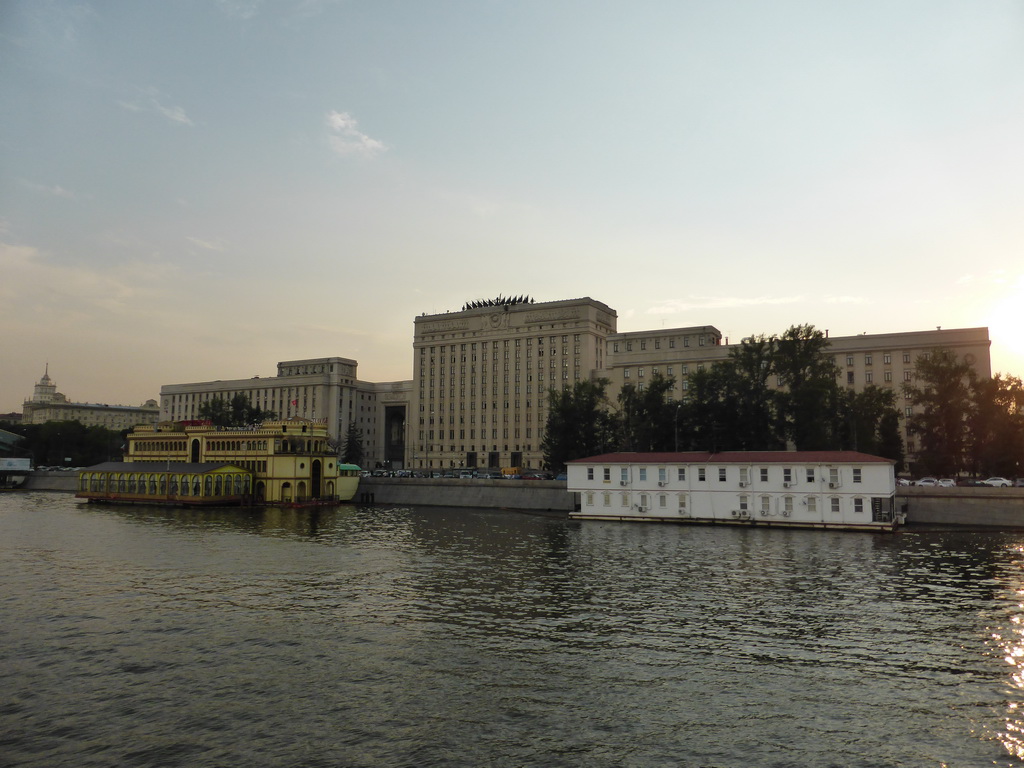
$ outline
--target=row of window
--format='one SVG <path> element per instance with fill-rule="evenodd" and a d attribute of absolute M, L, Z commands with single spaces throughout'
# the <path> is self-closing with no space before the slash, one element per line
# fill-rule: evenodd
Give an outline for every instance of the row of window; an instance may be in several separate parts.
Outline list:
<path fill-rule="evenodd" d="M 796 497 L 790 495 L 780 496 L 762 495 L 752 497 L 744 493 L 736 496 L 737 511 L 746 513 L 753 512 L 753 504 L 757 504 L 757 510 L 764 515 L 773 514 L 780 512 L 787 515 L 794 512 L 798 503 Z M 638 506 L 643 509 L 651 508 L 650 500 L 654 499 L 656 508 L 666 510 L 673 508 L 684 514 L 688 508 L 688 498 L 686 494 L 655 494 L 637 493 Z M 814 513 L 818 512 L 818 497 L 813 495 L 799 497 L 799 505 L 806 508 L 807 512 Z M 842 498 L 838 496 L 826 497 L 828 511 L 837 514 L 842 512 Z M 855 513 L 863 513 L 867 509 L 864 497 L 853 497 L 850 501 L 850 509 Z M 628 508 L 632 506 L 632 494 L 624 492 L 619 494 L 619 507 Z M 601 507 L 612 507 L 613 492 L 600 492 Z M 595 506 L 596 492 L 590 491 L 585 493 L 585 506 Z"/>
<path fill-rule="evenodd" d="M 247 474 L 230 474 L 210 476 L 166 474 L 82 473 L 80 480 L 80 491 L 111 493 L 122 493 L 142 495 L 203 496 L 240 495 L 251 491 L 251 476 Z"/>
<path fill-rule="evenodd" d="M 659 484 L 669 483 L 670 471 L 668 467 L 658 467 L 652 472 L 650 467 L 633 467 L 637 474 L 637 482 L 648 482 L 649 474 L 653 479 L 655 471 Z M 714 468 L 697 466 L 695 475 L 697 482 L 704 482 L 708 480 L 710 468 L 712 475 L 717 476 L 718 482 L 728 482 L 728 467 L 722 466 Z M 781 467 L 782 483 L 795 486 L 801 477 L 801 470 L 793 467 Z M 738 467 L 738 482 L 742 485 L 751 483 L 753 475 L 750 467 Z M 840 467 L 827 467 L 827 482 L 837 486 L 841 478 Z M 802 475 L 806 483 L 813 484 L 817 482 L 817 467 L 804 467 Z M 631 483 L 631 466 L 619 467 L 619 482 L 624 483 Z M 756 476 L 760 482 L 770 482 L 770 467 L 758 467 Z M 680 466 L 675 468 L 675 480 L 683 482 L 687 480 L 688 467 Z M 862 483 L 862 468 L 851 467 L 852 483 Z M 612 482 L 612 467 L 601 467 L 602 482 Z M 596 479 L 596 467 L 586 467 L 587 480 L 592 481 Z M 824 473 L 821 479 L 825 479 Z"/>
<path fill-rule="evenodd" d="M 708 344 L 717 345 L 719 339 L 712 334 L 701 334 L 697 336 L 698 346 L 704 346 Z M 625 340 L 624 342 L 612 341 L 612 352 L 616 353 L 620 351 L 620 344 L 624 347 L 625 351 L 629 352 L 633 351 L 634 340 Z M 648 347 L 648 339 L 639 339 L 634 341 L 638 346 L 640 351 L 645 351 Z M 670 350 L 676 347 L 676 337 L 667 337 L 667 345 Z M 657 350 L 662 348 L 662 338 L 656 338 L 652 340 L 653 344 L 653 348 Z M 684 347 L 690 347 L 690 336 L 682 337 Z"/>

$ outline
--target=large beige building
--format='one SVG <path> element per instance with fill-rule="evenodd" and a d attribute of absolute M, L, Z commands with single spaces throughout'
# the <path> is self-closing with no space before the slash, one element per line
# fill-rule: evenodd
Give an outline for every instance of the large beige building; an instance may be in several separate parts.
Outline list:
<path fill-rule="evenodd" d="M 48 365 L 43 376 L 35 386 L 32 397 L 24 401 L 21 424 L 40 424 L 57 421 L 75 421 L 87 426 L 98 426 L 115 431 L 122 431 L 141 424 L 153 424 L 158 420 L 159 410 L 157 402 L 151 399 L 139 406 L 131 406 L 72 402 L 63 394 L 57 391 L 56 383 L 48 376 Z"/>
<path fill-rule="evenodd" d="M 377 383 L 358 380 L 356 360 L 334 357 L 280 362 L 275 376 L 162 386 L 159 419 L 169 421 L 198 420 L 200 405 L 215 397 L 229 400 L 236 394 L 246 394 L 251 402 L 284 418 L 324 419 L 332 439 L 343 442 L 350 422 L 363 431 L 364 467 L 443 469 L 466 467 L 540 467 L 549 391 L 600 376 L 610 379 L 608 394 L 613 402 L 625 382 L 642 386 L 658 373 L 674 379 L 673 399 L 685 399 L 691 374 L 726 359 L 735 347 L 713 325 L 617 333 L 617 312 L 590 297 L 538 303 L 527 298 L 499 299 L 467 303 L 461 310 L 415 317 L 412 380 Z M 906 417 L 913 412 L 901 385 L 914 380 L 916 359 L 937 347 L 952 349 L 983 378 L 991 375 L 988 331 L 985 327 L 829 338 L 842 385 L 861 391 L 870 384 L 895 389 Z M 903 421 L 908 456 L 916 451 L 913 436 L 908 435 Z"/>
<path fill-rule="evenodd" d="M 402 466 L 405 454 L 405 420 L 413 384 L 407 381 L 382 384 L 360 381 L 357 377 L 357 361 L 342 357 L 319 358 L 278 362 L 276 376 L 167 385 L 161 386 L 160 421 L 192 421 L 200 419 L 199 411 L 202 404 L 218 398 L 227 402 L 239 394 L 246 395 L 251 403 L 284 419 L 298 417 L 326 423 L 331 440 L 343 445 L 350 422 L 362 431 L 364 459 L 363 464 L 368 467 L 381 465 Z"/>
<path fill-rule="evenodd" d="M 413 393 L 415 407 L 409 430 L 409 457 L 412 468 L 492 467 L 541 467 L 541 447 L 547 416 L 547 392 L 586 379 L 605 368 L 606 340 L 616 330 L 617 315 L 609 306 L 588 297 L 537 304 L 525 298 L 499 299 L 470 303 L 457 312 L 419 316 L 415 319 Z"/>

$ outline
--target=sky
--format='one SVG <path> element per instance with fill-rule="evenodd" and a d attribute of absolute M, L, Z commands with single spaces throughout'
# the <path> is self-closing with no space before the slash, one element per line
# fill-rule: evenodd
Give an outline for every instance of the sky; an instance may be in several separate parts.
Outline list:
<path fill-rule="evenodd" d="M 833 336 L 987 326 L 992 340 L 993 371 L 1024 377 L 1024 7 L 1019 0 L 790 1 L 421 0 L 104 0 L 100 2 L 1 0 L 0 22 L 0 412 L 18 411 L 47 367 L 58 389 L 74 401 L 138 405 L 169 384 L 275 375 L 277 361 L 329 356 L 355 358 L 363 381 L 411 379 L 414 316 L 459 309 L 470 300 L 525 294 L 539 302 L 589 296 L 617 310 L 619 332 L 713 324 L 732 341 L 808 322 Z"/>

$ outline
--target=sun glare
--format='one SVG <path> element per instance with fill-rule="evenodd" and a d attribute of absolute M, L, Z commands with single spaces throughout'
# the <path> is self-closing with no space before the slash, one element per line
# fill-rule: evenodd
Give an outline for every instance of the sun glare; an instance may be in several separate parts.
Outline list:
<path fill-rule="evenodd" d="M 991 307 L 986 322 L 992 342 L 992 372 L 1024 377 L 1024 275 L 1019 275 L 1014 282 Z"/>

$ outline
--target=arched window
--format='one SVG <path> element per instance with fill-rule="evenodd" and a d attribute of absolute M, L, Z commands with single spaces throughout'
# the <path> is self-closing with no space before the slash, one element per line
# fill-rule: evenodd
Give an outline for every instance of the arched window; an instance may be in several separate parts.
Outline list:
<path fill-rule="evenodd" d="M 217 475 L 215 479 L 215 483 L 214 496 L 222 496 L 222 475 Z"/>
<path fill-rule="evenodd" d="M 161 475 L 159 481 L 159 495 L 166 495 L 167 489 L 167 475 Z"/>
<path fill-rule="evenodd" d="M 121 473 L 118 477 L 118 492 L 122 493 L 126 492 L 126 477 Z"/>
<path fill-rule="evenodd" d="M 204 486 L 205 490 L 204 492 L 206 496 L 212 495 L 212 478 L 210 475 L 206 475 L 204 479 Z"/>
<path fill-rule="evenodd" d="M 201 487 L 200 483 L 200 479 L 198 475 L 193 476 L 193 496 L 199 496 Z"/>

